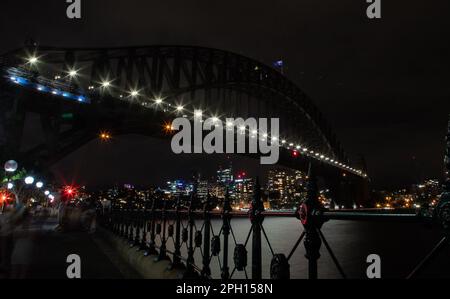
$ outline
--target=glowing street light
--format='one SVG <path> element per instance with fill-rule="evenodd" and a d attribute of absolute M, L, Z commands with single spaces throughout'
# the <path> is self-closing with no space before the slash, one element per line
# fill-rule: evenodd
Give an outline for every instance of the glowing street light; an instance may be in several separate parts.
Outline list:
<path fill-rule="evenodd" d="M 14 184 L 10 182 L 8 182 L 7 185 L 7 189 L 10 190 L 14 188 Z"/>
<path fill-rule="evenodd" d="M 34 183 L 34 178 L 31 176 L 27 176 L 24 181 L 25 181 L 25 184 L 30 185 Z"/>
<path fill-rule="evenodd" d="M 107 88 L 110 87 L 111 83 L 112 82 L 107 81 L 103 81 L 101 84 L 101 85 L 103 88 Z"/>
<path fill-rule="evenodd" d="M 7 161 L 4 165 L 4 170 L 7 172 L 15 172 L 18 168 L 18 164 L 17 162 L 13 160 L 11 160 Z"/>
<path fill-rule="evenodd" d="M 36 187 L 39 189 L 40 189 L 44 186 L 43 182 L 40 181 L 36 183 Z"/>
<path fill-rule="evenodd" d="M 179 106 L 178 105 L 176 109 L 178 112 L 182 112 L 184 109 L 184 107 L 180 105 Z"/>
<path fill-rule="evenodd" d="M 156 100 L 155 98 L 155 103 L 159 105 L 163 103 L 163 100 L 161 98 L 157 98 Z"/>
<path fill-rule="evenodd" d="M 45 197 L 46 196 L 50 195 L 50 191 L 46 190 L 44 193 Z"/>

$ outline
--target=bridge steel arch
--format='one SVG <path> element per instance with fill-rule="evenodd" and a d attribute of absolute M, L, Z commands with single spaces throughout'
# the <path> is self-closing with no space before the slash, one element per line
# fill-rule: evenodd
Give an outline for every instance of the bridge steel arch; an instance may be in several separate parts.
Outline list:
<path fill-rule="evenodd" d="M 226 92 L 248 95 L 257 99 L 255 106 L 262 111 L 254 111 L 252 117 L 264 113 L 279 116 L 286 120 L 281 129 L 290 132 L 290 136 L 300 142 L 337 160 L 348 163 L 348 158 L 328 123 L 319 110 L 305 93 L 291 81 L 275 69 L 255 60 L 236 53 L 210 48 L 187 46 L 158 46 L 96 49 L 74 48 L 63 48 L 40 46 L 36 48 L 26 48 L 12 51 L 3 56 L 15 64 L 31 53 L 40 57 L 46 64 L 38 70 L 51 76 L 63 70 L 74 68 L 81 69 L 86 76 L 80 80 L 79 84 L 85 87 L 107 79 L 112 80 L 117 93 L 132 88 L 140 89 L 143 93 L 168 99 L 179 100 L 188 94 L 190 105 L 204 106 L 220 104 L 228 109 L 241 110 L 244 101 L 230 105 L 216 99 L 223 97 Z M 219 111 L 235 116 L 237 111 Z"/>

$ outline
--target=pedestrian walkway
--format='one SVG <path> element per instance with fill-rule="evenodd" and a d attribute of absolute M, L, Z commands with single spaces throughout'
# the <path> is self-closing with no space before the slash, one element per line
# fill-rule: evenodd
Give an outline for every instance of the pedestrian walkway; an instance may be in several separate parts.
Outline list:
<path fill-rule="evenodd" d="M 113 279 L 126 278 L 131 271 L 116 261 L 112 262 L 111 254 L 106 255 L 104 251 L 97 244 L 94 236 L 84 232 L 60 232 L 55 229 L 57 225 L 54 219 L 34 220 L 32 224 L 29 228 L 33 235 L 32 257 L 30 266 L 26 277 L 33 279 L 67 279 L 66 271 L 69 264 L 66 260 L 69 255 L 76 254 L 80 256 L 81 260 L 81 279 Z"/>

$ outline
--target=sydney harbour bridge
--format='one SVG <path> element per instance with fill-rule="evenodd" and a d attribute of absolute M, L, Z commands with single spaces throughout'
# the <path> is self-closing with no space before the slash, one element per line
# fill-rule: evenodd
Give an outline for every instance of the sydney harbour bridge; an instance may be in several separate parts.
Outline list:
<path fill-rule="evenodd" d="M 368 177 L 361 165 L 354 165 L 333 132 L 330 125 L 313 102 L 302 90 L 275 68 L 241 55 L 216 49 L 190 46 L 156 46 L 96 49 L 87 49 L 27 46 L 4 54 L 0 57 L 2 76 L 1 80 L 0 147 L 2 160 L 17 159 L 28 168 L 44 171 L 51 165 L 89 141 L 98 137 L 100 131 L 112 132 L 116 135 L 134 133 L 160 138 L 167 138 L 160 126 L 179 116 L 192 117 L 197 113 L 223 120 L 228 117 L 280 118 L 280 136 L 268 136 L 281 147 L 279 164 L 304 171 L 311 165 L 319 176 L 325 180 L 332 191 L 336 202 L 349 207 L 366 203 L 368 199 L 367 189 Z M 23 150 L 23 138 L 24 124 L 29 113 L 38 114 L 44 139 L 31 149 Z M 262 138 L 262 132 L 247 132 L 242 132 L 248 138 Z"/>

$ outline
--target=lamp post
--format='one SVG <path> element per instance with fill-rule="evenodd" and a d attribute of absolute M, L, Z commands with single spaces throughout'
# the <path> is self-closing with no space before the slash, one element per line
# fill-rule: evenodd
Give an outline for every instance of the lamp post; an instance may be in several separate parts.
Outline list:
<path fill-rule="evenodd" d="M 18 163 L 14 160 L 9 160 L 5 162 L 4 167 L 6 183 L 6 188 L 7 190 L 11 190 L 14 188 L 14 184 L 13 183 L 9 181 L 9 175 L 15 172 L 18 168 Z M 1 211 L 3 214 L 6 204 L 6 200 L 2 200 L 2 206 Z"/>

